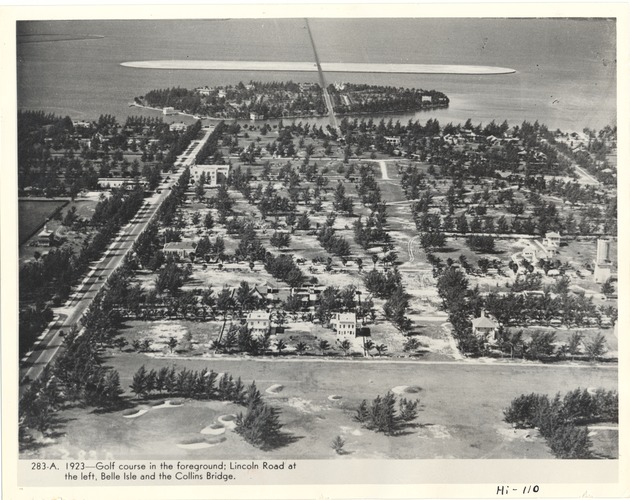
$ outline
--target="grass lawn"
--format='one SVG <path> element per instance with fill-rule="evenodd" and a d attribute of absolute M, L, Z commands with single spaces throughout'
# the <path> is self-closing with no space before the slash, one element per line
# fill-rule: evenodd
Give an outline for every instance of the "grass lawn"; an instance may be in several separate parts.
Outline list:
<path fill-rule="evenodd" d="M 543 439 L 534 431 L 516 431 L 502 421 L 502 411 L 513 398 L 523 393 L 536 392 L 551 395 L 578 387 L 617 388 L 617 370 L 613 368 L 543 366 L 469 365 L 458 363 L 392 363 L 376 360 L 372 362 L 344 360 L 333 362 L 221 358 L 169 360 L 133 353 L 117 353 L 105 361 L 120 372 L 122 386 L 128 394 L 132 376 L 142 363 L 148 369 L 155 369 L 175 363 L 177 367 L 197 370 L 206 367 L 217 372 L 241 376 L 245 384 L 255 380 L 265 399 L 280 410 L 284 430 L 293 436 L 293 442 L 279 449 L 264 451 L 253 448 L 230 430 L 225 433 L 226 440 L 204 450 L 188 450 L 178 447 L 181 441 L 202 438 L 200 431 L 223 415 L 237 412 L 242 409 L 229 403 L 185 401 L 183 406 L 174 408 L 153 408 L 138 418 L 124 418 L 122 411 L 96 413 L 76 408 L 61 412 L 63 432 L 47 445 L 23 454 L 23 458 L 78 458 L 82 457 L 128 459 L 299 459 L 331 459 L 337 457 L 329 445 L 336 435 L 341 435 L 346 441 L 347 459 L 381 458 L 403 459 L 418 458 L 460 458 L 543 459 L 552 457 Z M 422 405 L 419 416 L 403 435 L 390 437 L 361 428 L 352 418 L 361 399 L 369 399 L 401 385 L 418 386 L 422 389 L 416 396 Z M 598 430 L 592 440 L 601 454 L 617 456 L 614 437 Z M 283 390 L 274 395 L 264 391 L 275 384 L 283 385 Z M 142 403 L 131 400 L 134 407 Z M 331 400 L 333 394 L 342 398 Z"/>
<path fill-rule="evenodd" d="M 20 245 L 27 241 L 37 230 L 41 226 L 45 223 L 46 219 L 50 217 L 55 211 L 68 203 L 66 200 L 21 200 L 18 202 L 19 218 L 19 239 Z"/>

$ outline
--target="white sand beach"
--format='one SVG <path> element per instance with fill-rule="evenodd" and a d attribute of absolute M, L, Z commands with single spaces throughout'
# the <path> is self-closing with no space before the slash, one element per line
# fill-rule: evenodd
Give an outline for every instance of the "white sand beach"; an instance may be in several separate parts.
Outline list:
<path fill-rule="evenodd" d="M 122 66 L 135 68 L 150 69 L 212 70 L 233 71 L 277 71 L 300 72 L 317 72 L 317 65 L 313 62 L 252 61 L 185 60 L 154 60 L 152 61 L 133 61 L 120 63 Z M 499 67 L 470 65 L 403 64 L 355 63 L 331 63 L 321 62 L 322 71 L 329 72 L 354 73 L 395 73 L 418 74 L 450 74 L 473 75 L 493 75 L 515 73 L 515 69 Z"/>

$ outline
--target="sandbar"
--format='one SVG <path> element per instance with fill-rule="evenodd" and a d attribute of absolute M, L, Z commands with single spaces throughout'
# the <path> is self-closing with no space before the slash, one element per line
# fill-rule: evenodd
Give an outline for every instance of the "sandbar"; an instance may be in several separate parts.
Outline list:
<path fill-rule="evenodd" d="M 231 61 L 209 60 L 149 60 L 122 62 L 121 66 L 146 69 L 186 70 L 246 71 L 317 72 L 317 65 L 313 62 L 259 61 Z M 328 72 L 351 73 L 395 73 L 428 74 L 479 75 L 494 75 L 516 73 L 515 69 L 490 66 L 465 65 L 429 64 L 393 64 L 371 63 L 335 63 L 321 62 L 322 71 Z"/>

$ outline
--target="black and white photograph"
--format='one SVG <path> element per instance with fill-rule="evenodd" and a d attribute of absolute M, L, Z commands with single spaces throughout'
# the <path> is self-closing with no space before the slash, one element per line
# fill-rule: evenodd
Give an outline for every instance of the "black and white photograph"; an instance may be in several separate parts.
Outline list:
<path fill-rule="evenodd" d="M 173 464 L 168 476 L 186 485 L 228 484 L 247 476 L 252 484 L 274 483 L 266 474 L 306 460 L 331 468 L 377 460 L 391 463 L 474 461 L 480 469 L 500 459 L 522 465 L 586 461 L 594 467 L 619 464 L 620 312 L 623 268 L 618 219 L 618 119 L 628 121 L 618 104 L 618 18 L 610 15 L 576 17 L 565 7 L 563 16 L 438 17 L 374 15 L 218 16 L 106 18 L 41 16 L 15 20 L 15 106 L 8 121 L 16 127 L 12 155 L 2 166 L 18 213 L 13 234 L 16 323 L 12 335 L 16 412 L 5 416 L 20 464 L 63 464 L 66 482 L 75 473 L 101 487 L 124 478 L 117 463 Z M 68 473 L 67 463 L 92 465 Z"/>

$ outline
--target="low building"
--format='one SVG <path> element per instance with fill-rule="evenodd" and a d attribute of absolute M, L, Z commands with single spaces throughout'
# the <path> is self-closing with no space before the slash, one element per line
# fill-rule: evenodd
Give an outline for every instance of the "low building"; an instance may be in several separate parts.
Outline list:
<path fill-rule="evenodd" d="M 499 328 L 499 324 L 490 318 L 485 316 L 486 315 L 482 312 L 481 316 L 472 320 L 473 334 L 481 338 L 485 338 L 492 341 L 496 340 L 496 336 Z"/>
<path fill-rule="evenodd" d="M 173 107 L 164 107 L 163 110 L 163 114 L 166 115 L 171 115 L 176 114 L 175 108 Z"/>
<path fill-rule="evenodd" d="M 36 237 L 34 242 L 36 246 L 47 247 L 53 246 L 54 242 L 54 231 L 50 230 L 46 224 L 40 233 Z"/>
<path fill-rule="evenodd" d="M 271 323 L 270 314 L 268 311 L 259 310 L 248 313 L 246 320 L 247 325 L 251 332 L 253 336 L 264 336 L 270 331 L 271 327 Z"/>
<path fill-rule="evenodd" d="M 163 253 L 167 256 L 171 256 L 181 258 L 189 258 L 195 254 L 196 248 L 196 244 L 193 242 L 169 242 L 164 245 L 163 249 Z"/>
<path fill-rule="evenodd" d="M 143 179 L 139 179 L 127 177 L 113 177 L 109 178 L 98 178 L 98 187 L 105 189 L 121 188 L 129 190 L 133 190 L 138 184 L 144 187 L 147 185 L 147 181 Z"/>
<path fill-rule="evenodd" d="M 556 232 L 547 232 L 543 241 L 543 245 L 548 249 L 553 251 L 554 253 L 558 253 L 561 242 L 561 235 Z"/>
<path fill-rule="evenodd" d="M 187 125 L 183 122 L 176 122 L 169 125 L 169 130 L 172 131 L 182 131 L 186 129 L 187 127 Z"/>
<path fill-rule="evenodd" d="M 228 177 L 230 166 L 228 165 L 193 165 L 190 169 L 191 178 L 195 183 L 199 180 L 202 174 L 205 174 L 206 184 L 208 184 L 212 187 L 216 187 L 221 180 Z"/>
<path fill-rule="evenodd" d="M 527 246 L 527 247 L 522 250 L 521 254 L 523 258 L 527 260 L 531 263 L 535 263 L 536 262 L 537 250 L 534 246 L 530 245 Z"/>
<path fill-rule="evenodd" d="M 79 121 L 73 121 L 73 126 L 76 128 L 89 128 L 92 126 L 91 122 L 82 120 L 77 120 Z"/>
<path fill-rule="evenodd" d="M 336 331 L 337 335 L 349 336 L 356 337 L 356 313 L 352 312 L 348 312 L 346 313 L 337 313 L 333 314 L 330 322 L 333 329 Z"/>
<path fill-rule="evenodd" d="M 400 144 L 401 140 L 399 136 L 384 136 L 385 141 L 389 144 L 395 146 L 401 145 Z"/>
<path fill-rule="evenodd" d="M 250 119 L 251 121 L 255 121 L 264 120 L 264 116 L 263 114 L 259 114 L 254 112 L 250 112 Z"/>

